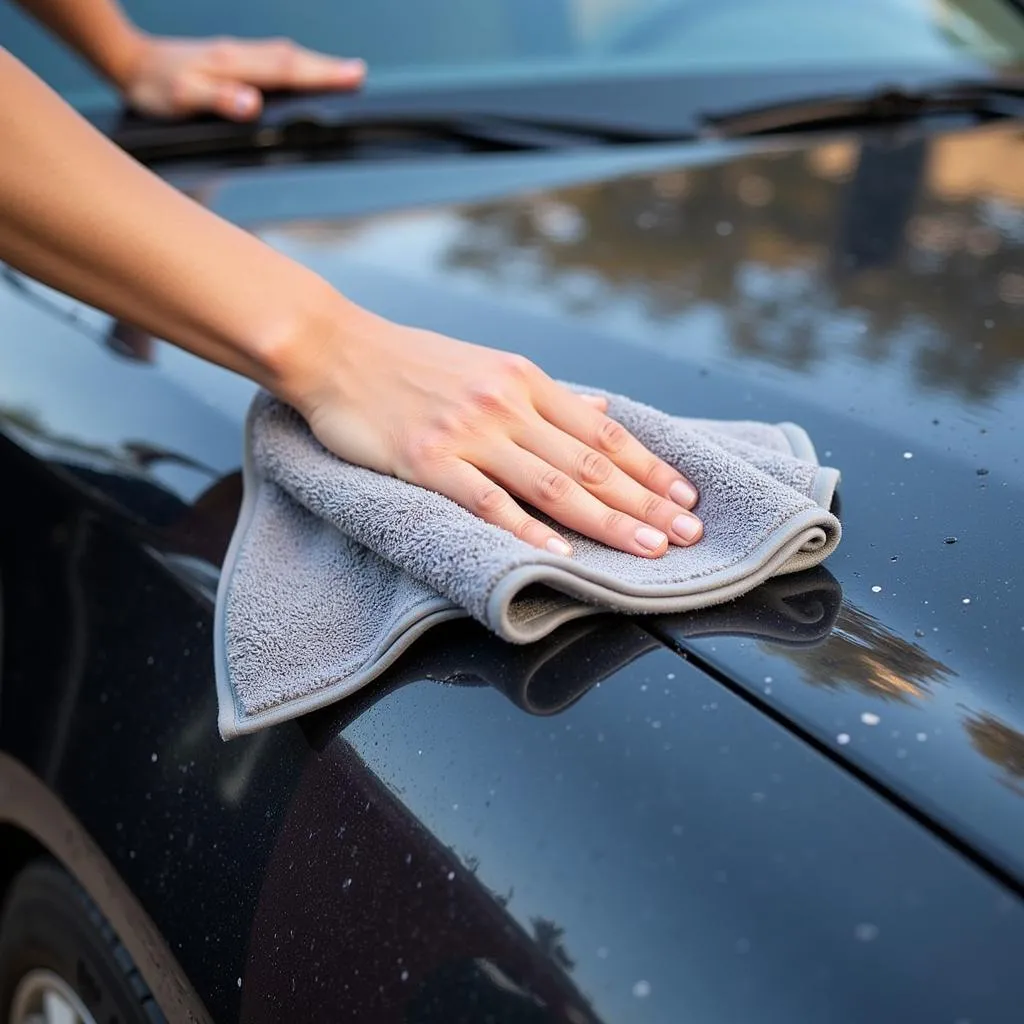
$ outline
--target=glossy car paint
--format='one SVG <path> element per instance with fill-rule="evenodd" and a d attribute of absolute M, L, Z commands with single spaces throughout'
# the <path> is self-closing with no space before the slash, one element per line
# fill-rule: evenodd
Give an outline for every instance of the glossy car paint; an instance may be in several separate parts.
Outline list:
<path fill-rule="evenodd" d="M 237 508 L 241 423 L 251 386 L 11 274 L 0 285 L 0 404 L 2 412 L 4 650 L 0 743 L 60 795 L 150 914 L 215 1019 L 361 1021 L 1014 1020 L 1023 993 L 1016 952 L 1024 938 L 1024 729 L 1018 697 L 1024 626 L 1019 578 L 1024 478 L 1019 460 L 1024 392 L 1024 143 L 1017 127 L 803 142 L 469 158 L 444 164 L 350 164 L 176 172 L 175 181 L 386 315 L 525 352 L 557 376 L 613 388 L 681 414 L 798 420 L 842 473 L 843 545 L 805 590 L 776 586 L 729 613 L 602 625 L 526 653 L 506 648 L 465 623 L 436 631 L 378 686 L 324 714 L 225 745 L 216 737 L 210 631 L 212 589 Z"/>

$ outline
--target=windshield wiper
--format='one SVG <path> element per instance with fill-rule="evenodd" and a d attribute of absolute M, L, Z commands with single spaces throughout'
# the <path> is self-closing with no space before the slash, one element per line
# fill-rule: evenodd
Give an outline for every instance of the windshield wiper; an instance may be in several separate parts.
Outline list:
<path fill-rule="evenodd" d="M 284 94 L 269 96 L 259 121 L 241 124 L 211 117 L 174 122 L 151 121 L 131 114 L 97 124 L 119 144 L 144 162 L 189 158 L 242 156 L 245 160 L 263 153 L 331 153 L 391 145 L 424 149 L 454 147 L 467 151 L 548 150 L 594 146 L 664 143 L 903 123 L 934 115 L 967 115 L 981 120 L 1024 116 L 1024 79 L 977 78 L 943 79 L 932 70 L 904 70 L 890 87 L 880 88 L 878 82 L 894 80 L 877 69 L 858 72 L 777 76 L 715 75 L 695 79 L 676 76 L 528 83 L 480 88 L 299 96 Z M 748 102 L 752 96 L 764 97 L 757 105 Z"/>
<path fill-rule="evenodd" d="M 702 115 L 703 135 L 719 138 L 736 138 L 775 133 L 849 128 L 870 125 L 896 124 L 931 116 L 964 114 L 983 119 L 1018 118 L 1024 116 L 1024 79 L 942 82 L 919 90 L 898 87 L 877 89 L 866 93 L 823 96 Z"/>
<path fill-rule="evenodd" d="M 221 156 L 233 153 L 299 151 L 352 146 L 375 141 L 416 141 L 447 142 L 477 149 L 513 151 L 677 141 L 695 137 L 693 132 L 660 132 L 628 126 L 602 124 L 599 117 L 576 120 L 566 118 L 439 109 L 420 109 L 410 112 L 367 109 L 334 105 L 276 109 L 270 104 L 260 121 L 244 124 L 209 118 L 177 122 L 155 122 L 127 115 L 109 132 L 114 141 L 143 162 L 186 157 Z"/>

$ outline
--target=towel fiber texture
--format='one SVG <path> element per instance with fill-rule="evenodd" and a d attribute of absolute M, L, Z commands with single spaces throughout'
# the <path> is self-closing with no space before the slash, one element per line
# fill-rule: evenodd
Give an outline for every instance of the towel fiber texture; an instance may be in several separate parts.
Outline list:
<path fill-rule="evenodd" d="M 321 446 L 296 412 L 262 392 L 254 400 L 247 422 L 243 505 L 222 573 L 217 597 L 216 662 L 220 731 L 227 738 L 302 714 L 350 694 L 381 674 L 419 635 L 438 622 L 468 614 L 508 641 L 528 644 L 571 619 L 607 609 L 633 613 L 679 612 L 719 604 L 749 591 L 767 578 L 816 566 L 838 545 L 841 525 L 829 509 L 839 473 L 819 465 L 809 436 L 796 425 L 680 419 L 620 396 L 610 395 L 609 412 L 645 445 L 692 480 L 702 495 L 696 510 L 706 526 L 703 540 L 689 548 L 673 547 L 656 561 L 622 553 L 563 529 L 575 555 L 565 558 L 535 549 L 438 494 L 337 459 Z"/>

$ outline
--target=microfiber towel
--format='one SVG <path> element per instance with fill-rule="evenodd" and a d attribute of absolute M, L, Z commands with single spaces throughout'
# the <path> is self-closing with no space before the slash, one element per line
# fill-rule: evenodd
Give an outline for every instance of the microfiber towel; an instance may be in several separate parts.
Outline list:
<path fill-rule="evenodd" d="M 816 566 L 836 548 L 842 529 L 829 508 L 840 473 L 819 465 L 809 435 L 797 425 L 681 419 L 618 395 L 609 395 L 609 413 L 652 451 L 685 474 L 701 492 L 696 511 L 705 524 L 704 538 L 690 548 L 673 547 L 659 560 L 629 555 L 559 527 L 575 552 L 568 558 L 542 551 L 485 522 L 442 495 L 340 460 L 322 447 L 295 410 L 260 391 L 247 417 L 242 508 L 223 568 L 217 594 L 215 649 L 220 732 L 225 739 L 292 718 L 344 697 L 376 678 L 419 636 L 440 621 L 470 615 L 506 641 L 532 643 L 569 620 L 604 610 L 637 613 L 679 612 L 716 605 L 746 593 L 770 577 Z"/>

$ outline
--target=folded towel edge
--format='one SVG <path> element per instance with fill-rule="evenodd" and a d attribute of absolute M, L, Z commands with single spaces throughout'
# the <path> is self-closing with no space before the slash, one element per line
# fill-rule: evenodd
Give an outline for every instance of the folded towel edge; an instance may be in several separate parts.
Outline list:
<path fill-rule="evenodd" d="M 826 511 L 830 511 L 834 496 L 841 479 L 841 475 L 838 469 L 827 466 L 819 466 L 811 486 L 809 497 L 819 506 Z"/>
<path fill-rule="evenodd" d="M 258 494 L 257 480 L 258 474 L 253 457 L 251 440 L 253 427 L 259 404 L 258 399 L 250 404 L 244 426 L 242 477 L 243 491 L 239 512 L 221 568 L 215 599 L 213 644 L 215 686 L 218 705 L 218 729 L 223 739 L 233 735 L 232 726 L 238 717 L 235 696 L 231 686 L 226 646 L 227 626 L 227 602 L 236 564 L 255 512 Z"/>
<path fill-rule="evenodd" d="M 833 552 L 840 541 L 842 529 L 838 519 L 818 506 L 805 510 L 781 524 L 748 554 L 720 572 L 681 584 L 674 582 L 638 588 L 623 587 L 622 581 L 590 569 L 583 573 L 552 565 L 546 561 L 517 566 L 498 581 L 488 597 L 486 615 L 489 627 L 500 636 L 514 643 L 529 643 L 546 634 L 550 629 L 518 631 L 509 615 L 509 609 L 517 594 L 530 584 L 542 584 L 560 593 L 599 607 L 613 596 L 619 609 L 634 614 L 658 614 L 691 610 L 698 605 L 708 606 L 708 592 L 714 591 L 714 604 L 722 603 L 750 590 L 773 575 L 797 571 L 811 564 L 818 564 Z M 822 537 L 824 543 L 812 553 L 801 551 L 809 541 Z"/>
<path fill-rule="evenodd" d="M 782 431 L 790 445 L 792 456 L 800 460 L 818 465 L 820 464 L 814 445 L 807 431 L 799 425 L 790 421 L 784 421 L 774 424 L 778 429 Z"/>

